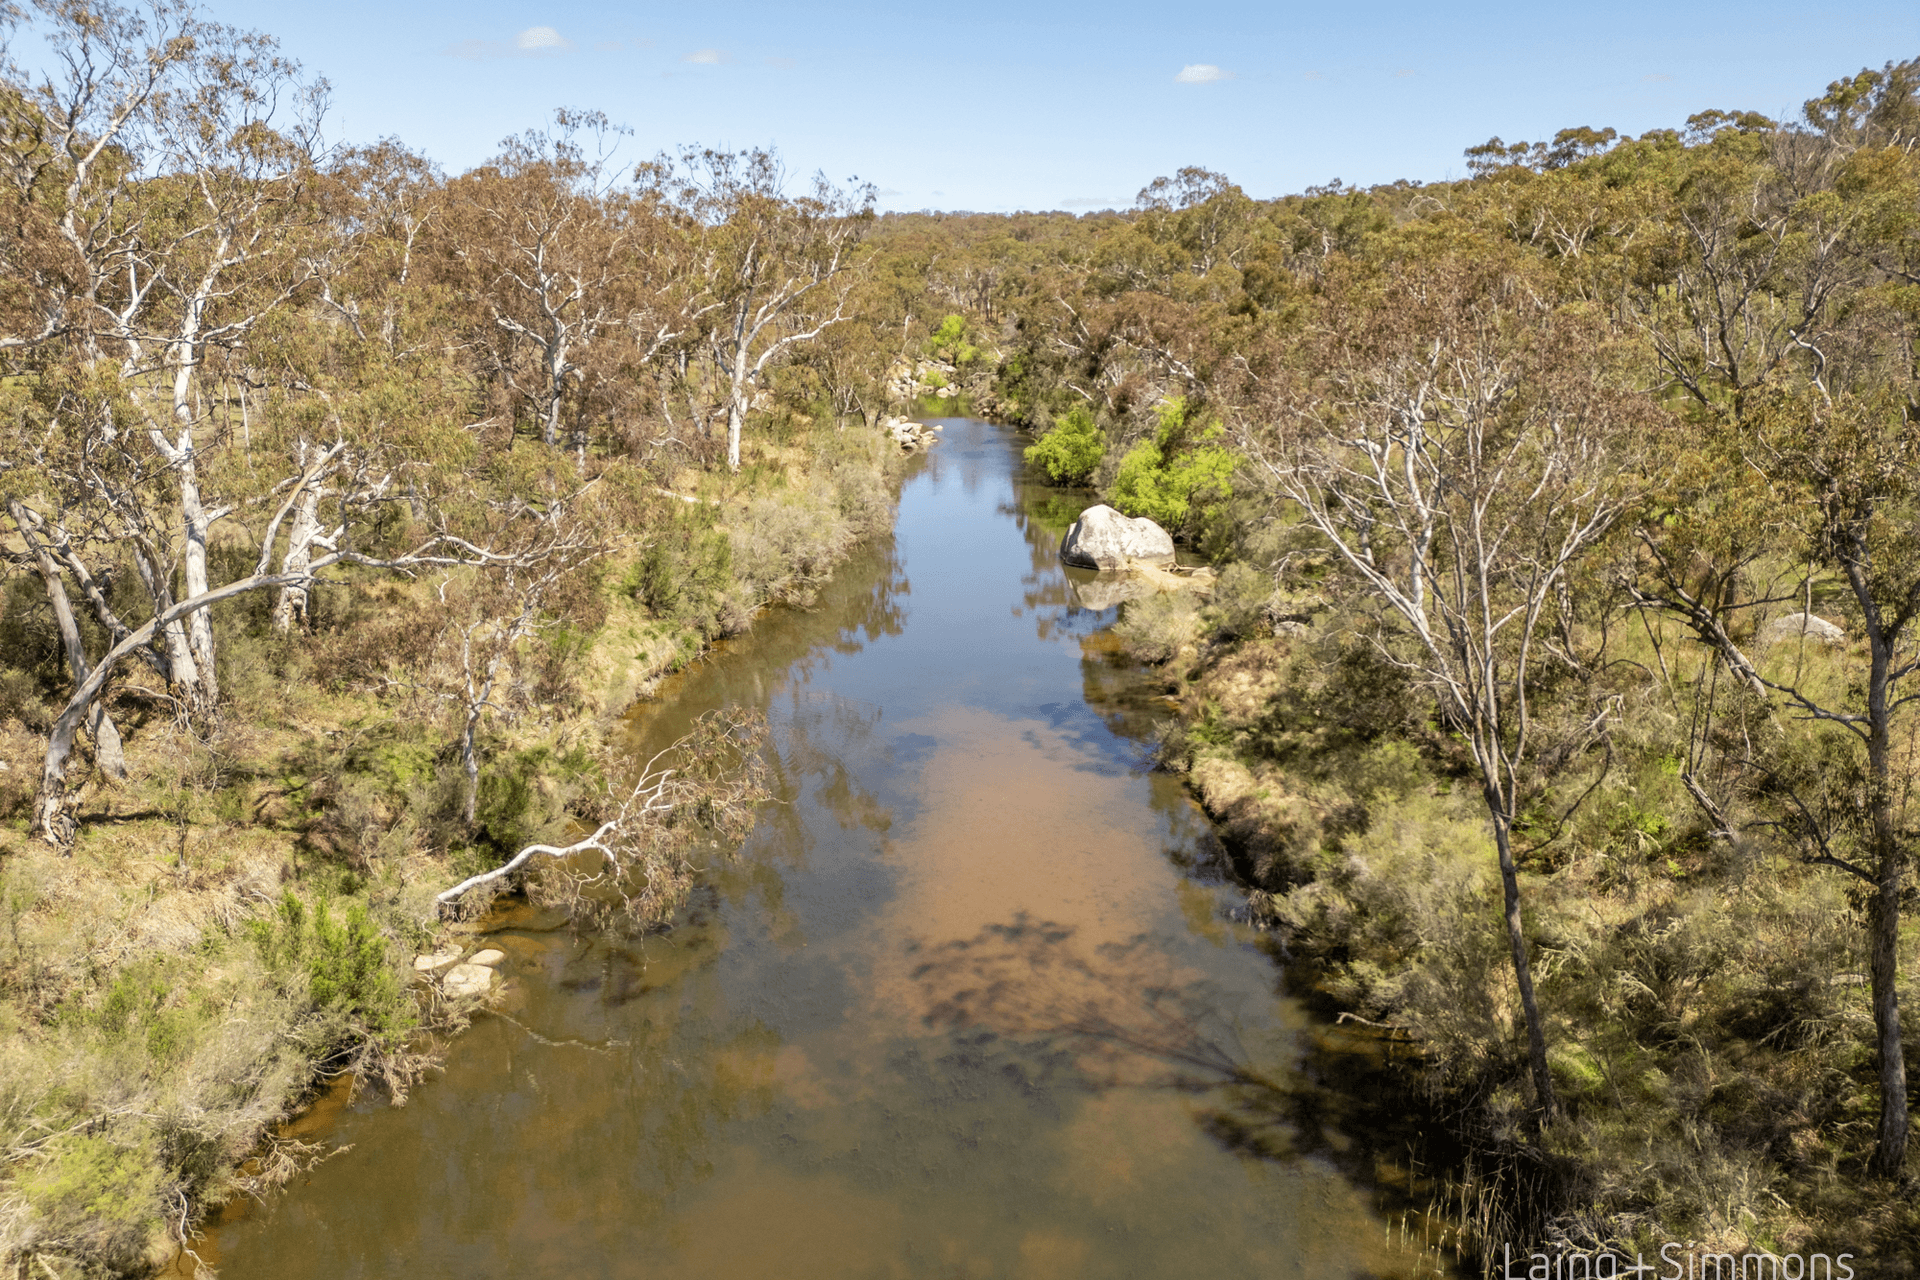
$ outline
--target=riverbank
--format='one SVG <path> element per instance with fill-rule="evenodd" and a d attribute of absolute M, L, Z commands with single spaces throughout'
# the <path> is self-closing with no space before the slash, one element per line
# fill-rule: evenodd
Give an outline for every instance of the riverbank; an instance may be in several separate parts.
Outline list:
<path fill-rule="evenodd" d="M 564 832 L 604 785 L 622 711 L 769 607 L 806 606 L 854 547 L 889 528 L 904 455 L 876 429 L 810 430 L 787 423 L 734 475 L 692 472 L 673 479 L 673 497 L 626 508 L 604 554 L 544 602 L 537 625 L 506 647 L 478 736 L 472 819 L 464 819 L 458 704 L 459 652 L 443 642 L 486 635 L 452 613 L 468 583 L 457 575 L 318 590 L 311 636 L 274 637 L 258 611 L 227 605 L 214 613 L 229 704 L 215 736 L 187 731 L 145 690 L 124 690 L 113 704 L 126 741 L 128 779 L 92 782 L 80 795 L 78 835 L 66 856 L 28 837 L 27 812 L 48 708 L 11 685 L 0 734 L 0 1259 L 53 1274 L 138 1274 L 165 1263 L 209 1206 L 286 1181 L 318 1152 L 272 1134 L 315 1083 L 348 1070 L 399 1102 L 438 1058 L 438 1043 L 464 1026 L 466 1003 L 414 985 L 413 958 L 441 939 L 435 893 L 526 845 Z M 16 629 L 31 601 L 9 599 Z"/>
<path fill-rule="evenodd" d="M 1178 718 L 1158 744 L 1162 765 L 1181 777 L 1219 825 L 1252 910 L 1278 933 L 1299 993 L 1380 1038 L 1386 1068 L 1447 1154 L 1411 1196 L 1478 1270 L 1501 1253 L 1605 1251 L 1805 1255 L 1850 1253 L 1862 1275 L 1911 1275 L 1917 1224 L 1911 1199 L 1883 1196 L 1861 1175 L 1858 1134 L 1871 1131 L 1874 1102 L 1862 940 L 1839 878 L 1745 839 L 1709 839 L 1658 736 L 1617 741 L 1613 762 L 1557 841 L 1536 843 L 1520 868 L 1561 1115 L 1541 1128 L 1529 1113 L 1525 1059 L 1485 810 L 1452 741 L 1431 723 L 1415 688 L 1326 608 L 1273 598 L 1270 579 L 1229 565 L 1211 603 L 1172 594 L 1127 602 L 1115 631 L 1129 654 L 1158 665 Z"/>

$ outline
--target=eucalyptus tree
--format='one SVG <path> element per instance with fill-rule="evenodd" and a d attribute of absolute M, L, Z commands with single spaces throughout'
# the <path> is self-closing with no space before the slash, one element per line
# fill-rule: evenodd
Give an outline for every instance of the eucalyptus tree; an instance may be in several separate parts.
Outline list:
<path fill-rule="evenodd" d="M 127 548 L 154 613 L 167 616 L 158 638 L 172 695 L 193 717 L 214 716 L 219 684 L 213 630 L 205 609 L 173 610 L 178 599 L 205 597 L 211 588 L 207 554 L 214 524 L 233 514 L 245 495 L 213 490 L 245 473 L 219 474 L 229 427 L 206 385 L 208 368 L 238 353 L 265 318 L 293 298 L 308 279 L 291 247 L 306 229 L 301 202 L 318 151 L 325 82 L 303 78 L 266 37 L 206 22 L 185 6 L 161 0 L 142 10 L 105 3 L 45 4 L 35 11 L 54 69 L 19 94 L 20 110 L 39 124 L 37 138 L 15 129 L 8 163 L 16 188 L 56 209 L 64 292 L 48 293 L 36 352 L 45 409 L 37 429 L 18 418 L 5 450 L 9 464 L 33 469 L 44 499 Z"/>
<path fill-rule="evenodd" d="M 1798 843 L 1805 863 L 1841 870 L 1859 885 L 1867 943 L 1879 1104 L 1870 1169 L 1887 1177 L 1902 1171 L 1910 1128 L 1898 982 L 1901 900 L 1911 859 L 1910 766 L 1898 746 L 1915 732 L 1920 662 L 1920 478 L 1913 465 L 1920 429 L 1894 394 L 1823 396 L 1804 386 L 1750 397 L 1743 422 L 1709 431 L 1703 453 L 1746 474 L 1725 501 L 1702 498 L 1694 510 L 1643 522 L 1639 574 L 1626 585 L 1641 605 L 1676 615 L 1753 694 L 1769 724 L 1739 729 L 1730 762 L 1764 823 Z M 1825 662 L 1778 664 L 1744 651 L 1738 639 L 1769 608 L 1798 598 L 1816 574 L 1838 576 L 1844 595 L 1829 601 L 1864 642 L 1864 653 L 1841 651 Z M 1804 564 L 1800 583 L 1784 591 L 1736 590 L 1734 584 L 1757 564 L 1756 544 Z M 1696 794 L 1724 827 L 1718 804 Z M 1718 493 L 1727 486 L 1715 477 L 1704 482 Z"/>
<path fill-rule="evenodd" d="M 710 308 L 702 333 L 727 421 L 727 462 L 738 470 L 743 423 L 771 368 L 788 358 L 795 348 L 852 319 L 851 301 L 858 276 L 856 250 L 873 223 L 874 188 L 866 183 L 840 189 L 818 173 L 801 196 L 786 195 L 786 171 L 774 151 L 762 149 L 734 152 L 688 148 L 675 157 L 662 156 L 640 167 L 636 175 L 644 191 L 697 227 L 699 266 Z"/>
<path fill-rule="evenodd" d="M 634 238 L 641 233 L 615 186 L 619 176 L 610 159 L 613 141 L 629 130 L 612 125 L 602 113 L 562 109 L 551 130 L 531 130 L 504 140 L 499 156 L 455 180 L 449 187 L 443 243 L 464 288 L 482 310 L 494 372 L 532 419 L 543 444 L 558 445 L 565 427 L 569 446 L 585 451 L 585 418 L 597 387 L 591 366 L 597 348 L 616 339 L 631 310 L 645 258 Z"/>
<path fill-rule="evenodd" d="M 1748 692 L 1759 727 L 1706 725 L 1729 740 L 1722 762 L 1758 821 L 1788 834 L 1809 863 L 1834 868 L 1856 881 L 1867 946 L 1879 1106 L 1870 1169 L 1890 1177 L 1903 1169 L 1910 1125 L 1897 977 L 1900 907 L 1911 850 L 1905 803 L 1911 769 L 1894 746 L 1912 727 L 1912 679 L 1920 667 L 1920 578 L 1913 527 L 1920 506 L 1911 308 L 1900 300 L 1920 253 L 1920 168 L 1912 153 L 1920 77 L 1910 62 L 1837 82 L 1804 109 L 1805 126 L 1784 126 L 1750 114 L 1703 113 L 1665 213 L 1667 234 L 1648 238 L 1650 275 L 1629 296 L 1664 370 L 1692 401 L 1688 481 L 1638 525 L 1639 559 L 1625 585 L 1643 605 L 1676 616 Z M 1788 669 L 1742 647 L 1769 611 L 1794 602 L 1810 613 L 1816 585 L 1863 643 Z M 1718 828 L 1731 826 L 1720 801 L 1686 780 Z"/>
<path fill-rule="evenodd" d="M 1185 166 L 1172 177 L 1160 176 L 1137 193 L 1136 206 L 1141 221 L 1153 239 L 1175 243 L 1184 251 L 1195 274 L 1205 276 L 1221 265 L 1239 266 L 1257 224 L 1256 204 L 1225 175 L 1196 166 Z"/>
<path fill-rule="evenodd" d="M 1558 311 L 1493 250 L 1474 261 L 1447 257 L 1409 267 L 1378 292 L 1350 283 L 1328 307 L 1326 327 L 1302 374 L 1272 404 L 1275 421 L 1239 430 L 1241 442 L 1265 480 L 1331 552 L 1375 622 L 1372 639 L 1386 659 L 1409 671 L 1437 697 L 1443 720 L 1463 737 L 1491 827 L 1502 888 L 1503 920 L 1525 1027 L 1528 1061 L 1538 1109 L 1550 1115 L 1558 1106 L 1524 924 L 1515 845 L 1523 812 L 1539 794 L 1543 731 L 1532 702 L 1535 660 L 1546 646 L 1542 631 L 1576 564 L 1595 547 L 1630 503 L 1634 429 L 1652 418 L 1646 402 L 1613 388 L 1591 324 Z M 1585 721 L 1591 734 L 1605 721 L 1603 712 Z"/>

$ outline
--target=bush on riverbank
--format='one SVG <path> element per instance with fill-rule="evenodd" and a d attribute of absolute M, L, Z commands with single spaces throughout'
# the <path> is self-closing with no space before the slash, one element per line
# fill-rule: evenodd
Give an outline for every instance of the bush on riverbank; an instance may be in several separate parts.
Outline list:
<path fill-rule="evenodd" d="M 1452 1116 L 1483 1170 L 1529 1164 L 1546 1175 L 1543 1193 L 1501 1204 L 1514 1238 L 1563 1240 L 1569 1248 L 1652 1247 L 1669 1239 L 1781 1252 L 1848 1249 L 1882 1264 L 1912 1253 L 1914 1222 L 1863 1201 L 1857 1168 L 1876 1113 L 1870 1019 L 1860 1000 L 1867 958 L 1846 883 L 1756 833 L 1719 839 L 1706 829 L 1680 783 L 1668 719 L 1656 705 L 1638 708 L 1615 737 L 1613 763 L 1560 839 L 1539 846 L 1523 865 L 1525 900 L 1563 1118 L 1538 1135 L 1529 1127 L 1524 1055 L 1483 808 L 1451 740 L 1406 717 L 1405 690 L 1382 689 L 1377 659 L 1352 647 L 1336 614 L 1320 613 L 1311 628 L 1232 639 L 1201 634 L 1189 612 L 1188 647 L 1166 667 L 1184 716 L 1162 751 L 1220 823 L 1258 908 L 1278 924 L 1321 998 L 1409 1039 L 1437 1114 Z M 1164 610 L 1142 600 L 1126 606 L 1122 635 Z M 1437 1206 L 1443 1221 L 1465 1208 Z"/>
<path fill-rule="evenodd" d="M 292 1175 L 317 1152 L 263 1138 L 318 1077 L 348 1070 L 402 1099 L 460 1013 L 417 995 L 410 958 L 434 939 L 434 894 L 464 875 L 497 865 L 527 842 L 561 836 L 603 785 L 595 747 L 630 701 L 771 603 L 805 604 L 850 548 L 889 526 L 900 456 L 878 432 L 849 427 L 770 442 L 743 479 L 681 477 L 701 501 L 601 507 L 635 544 L 550 594 L 540 625 L 507 651 L 477 741 L 481 761 L 474 822 L 462 819 L 460 638 L 484 615 L 470 575 L 417 583 L 363 580 L 359 589 L 322 588 L 310 636 L 276 637 L 263 610 L 224 608 L 214 614 L 231 704 L 211 742 L 180 729 L 162 705 L 124 697 L 113 704 L 127 742 L 128 782 L 88 789 L 72 857 L 28 839 L 25 820 L 40 749 L 61 673 L 56 661 L 8 669 L 0 851 L 0 1256 L 130 1275 L 164 1257 L 209 1204 Z M 45 598 L 13 580 L 0 613 L 0 629 L 38 639 L 16 652 L 29 659 L 54 641 L 41 630 Z M 626 493 L 637 485 L 605 471 L 602 487 Z"/>

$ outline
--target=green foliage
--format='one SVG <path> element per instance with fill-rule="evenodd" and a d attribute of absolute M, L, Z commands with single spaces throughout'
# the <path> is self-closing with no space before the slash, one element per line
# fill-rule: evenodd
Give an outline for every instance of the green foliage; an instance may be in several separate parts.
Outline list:
<path fill-rule="evenodd" d="M 812 492 L 790 492 L 759 497 L 730 528 L 737 576 L 745 598 L 742 607 L 746 614 L 765 604 L 785 603 L 807 608 L 857 537 L 856 528 L 831 498 Z M 742 616 L 737 629 L 745 629 L 746 617 Z"/>
<path fill-rule="evenodd" d="M 678 627 L 691 627 L 709 636 L 721 634 L 721 603 L 733 579 L 732 546 L 725 532 L 716 528 L 715 509 L 703 503 L 675 513 L 652 530 L 652 538 L 620 583 L 622 591 L 645 605 L 653 615 Z"/>
<path fill-rule="evenodd" d="M 1225 429 L 1216 420 L 1199 425 L 1196 412 L 1182 398 L 1174 398 L 1158 409 L 1159 427 L 1152 439 L 1139 442 L 1122 457 L 1114 485 L 1113 506 L 1129 515 L 1148 517 L 1172 532 L 1184 531 L 1202 507 L 1224 501 L 1231 493 L 1231 476 L 1237 461 L 1233 452 L 1217 443 L 1225 438 Z"/>
<path fill-rule="evenodd" d="M 110 1039 L 131 1040 L 143 1044 L 149 1059 L 162 1068 L 183 1058 L 191 1048 L 198 1020 L 176 1001 L 178 974 L 164 959 L 153 958 L 122 969 L 89 1020 Z"/>
<path fill-rule="evenodd" d="M 554 837 L 566 821 L 565 801 L 583 781 L 595 775 L 595 761 L 583 748 L 561 753 L 543 745 L 521 751 L 500 753 L 481 774 L 475 816 L 477 842 L 499 853 L 514 853 L 526 845 Z"/>
<path fill-rule="evenodd" d="M 1107 442 L 1090 409 L 1081 405 L 1056 418 L 1053 427 L 1024 451 L 1025 462 L 1045 472 L 1053 483 L 1063 485 L 1083 485 L 1088 482 L 1104 457 Z"/>
<path fill-rule="evenodd" d="M 400 985 L 390 942 L 374 924 L 364 903 L 349 902 L 342 919 L 336 919 L 328 901 L 322 897 L 311 909 L 289 888 L 271 915 L 250 922 L 249 931 L 264 965 L 291 992 L 302 996 L 309 1010 L 341 1019 L 366 1036 L 391 1036 L 414 1024 L 415 1017 Z"/>
<path fill-rule="evenodd" d="M 927 341 L 927 350 L 929 354 L 962 367 L 973 363 L 981 354 L 980 348 L 967 339 L 967 323 L 964 317 L 958 314 L 948 314 Z"/>
<path fill-rule="evenodd" d="M 25 1165 L 18 1177 L 18 1191 L 33 1208 L 42 1232 L 67 1250 L 99 1258 L 118 1270 L 135 1268 L 145 1251 L 150 1235 L 162 1226 L 167 1182 L 164 1167 L 149 1144 L 122 1146 L 103 1136 L 72 1134 L 59 1139 L 45 1154 Z"/>
<path fill-rule="evenodd" d="M 1127 601 L 1114 631 L 1126 654 L 1138 661 L 1158 664 L 1172 661 L 1181 650 L 1197 638 L 1200 625 L 1199 606 L 1188 592 L 1166 592 Z"/>
<path fill-rule="evenodd" d="M 1275 594 L 1272 580 L 1267 574 L 1244 562 L 1236 561 L 1224 567 L 1202 612 L 1202 621 L 1217 640 L 1233 640 L 1252 636 L 1266 628 L 1270 608 Z"/>

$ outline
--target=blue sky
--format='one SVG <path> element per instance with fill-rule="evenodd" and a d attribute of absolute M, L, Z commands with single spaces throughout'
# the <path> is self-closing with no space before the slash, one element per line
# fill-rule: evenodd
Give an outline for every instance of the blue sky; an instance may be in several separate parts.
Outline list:
<path fill-rule="evenodd" d="M 1920 7 L 1909 0 L 1811 6 L 1779 0 L 1550 5 L 1148 3 L 1069 4 L 1051 0 L 896 6 L 866 2 L 620 4 L 534 0 L 384 4 L 346 0 L 292 7 L 255 0 L 214 0 L 211 16 L 278 36 L 285 51 L 334 84 L 330 134 L 354 142 L 393 134 L 454 172 L 486 159 L 503 136 L 543 122 L 555 106 L 597 107 L 636 131 L 625 146 L 633 159 L 680 144 L 777 145 L 792 170 L 873 181 L 885 207 L 991 210 L 1124 207 L 1150 179 L 1192 162 L 1222 171 L 1260 198 L 1339 178 L 1358 183 L 1459 176 L 1464 148 L 1489 138 L 1539 140 L 1568 125 L 1612 126 L 1630 134 L 1670 125 L 1707 106 L 1790 113 L 1837 76 L 1920 53 Z"/>

